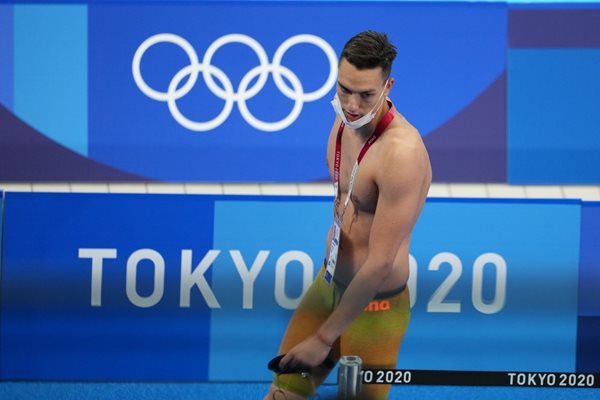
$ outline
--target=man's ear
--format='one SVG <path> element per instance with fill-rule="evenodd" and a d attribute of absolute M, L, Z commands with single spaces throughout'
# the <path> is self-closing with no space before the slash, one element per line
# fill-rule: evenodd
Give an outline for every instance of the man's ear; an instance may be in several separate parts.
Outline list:
<path fill-rule="evenodd" d="M 389 94 L 389 90 L 390 92 L 395 82 L 395 79 L 391 77 L 389 79 L 388 77 L 387 89 Z"/>

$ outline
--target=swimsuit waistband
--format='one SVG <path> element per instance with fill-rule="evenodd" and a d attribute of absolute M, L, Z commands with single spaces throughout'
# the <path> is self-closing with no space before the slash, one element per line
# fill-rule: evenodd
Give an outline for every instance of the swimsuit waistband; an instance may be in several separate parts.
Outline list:
<path fill-rule="evenodd" d="M 407 285 L 405 284 L 395 289 L 388 291 L 377 293 L 374 299 L 379 300 L 380 300 L 393 297 L 401 293 L 405 290 Z"/>
<path fill-rule="evenodd" d="M 376 300 L 381 300 L 393 297 L 401 293 L 405 290 L 407 285 L 405 284 L 397 288 L 387 291 L 377 293 L 374 298 Z M 333 282 L 343 290 L 345 291 L 347 287 L 347 285 L 345 285 L 338 281 L 337 281 L 334 276 L 333 281 Z M 322 268 L 325 269 L 325 263 Z"/>

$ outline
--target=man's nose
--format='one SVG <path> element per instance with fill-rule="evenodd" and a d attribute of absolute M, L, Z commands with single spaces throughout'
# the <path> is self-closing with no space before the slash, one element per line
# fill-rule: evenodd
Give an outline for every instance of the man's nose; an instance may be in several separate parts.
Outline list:
<path fill-rule="evenodd" d="M 359 110 L 360 108 L 360 98 L 358 94 L 352 94 L 348 96 L 347 101 L 347 110 L 351 112 L 355 112 Z"/>

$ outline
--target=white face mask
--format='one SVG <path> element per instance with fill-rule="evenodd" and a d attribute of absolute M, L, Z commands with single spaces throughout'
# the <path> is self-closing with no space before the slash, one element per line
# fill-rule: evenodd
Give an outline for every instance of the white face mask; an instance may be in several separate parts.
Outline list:
<path fill-rule="evenodd" d="M 368 113 L 364 115 L 360 118 L 352 122 L 348 121 L 344 113 L 340 102 L 339 97 L 337 91 L 331 103 L 336 113 L 342 120 L 347 127 L 351 129 L 358 129 L 364 126 L 372 121 L 378 112 L 380 107 L 383 103 L 383 101 L 379 107 L 377 104 L 383 97 L 385 90 L 383 90 L 376 104 L 372 110 Z M 384 87 L 386 86 L 388 81 L 386 80 Z"/>

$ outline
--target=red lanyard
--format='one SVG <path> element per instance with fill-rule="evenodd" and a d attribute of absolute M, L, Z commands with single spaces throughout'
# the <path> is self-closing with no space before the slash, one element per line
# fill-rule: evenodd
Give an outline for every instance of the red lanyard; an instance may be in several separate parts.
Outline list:
<path fill-rule="evenodd" d="M 344 206 L 344 212 L 351 194 L 355 175 L 359 165 L 362 159 L 373 143 L 382 135 L 384 131 L 394 118 L 394 108 L 392 103 L 388 101 L 389 107 L 390 107 L 388 111 L 377 125 L 374 131 L 364 144 L 358 156 L 351 175 L 347 197 Z M 334 182 L 335 197 L 338 198 L 339 188 L 339 176 L 341 157 L 342 134 L 345 126 L 346 125 L 342 122 L 339 127 L 336 140 L 334 167 Z"/>

